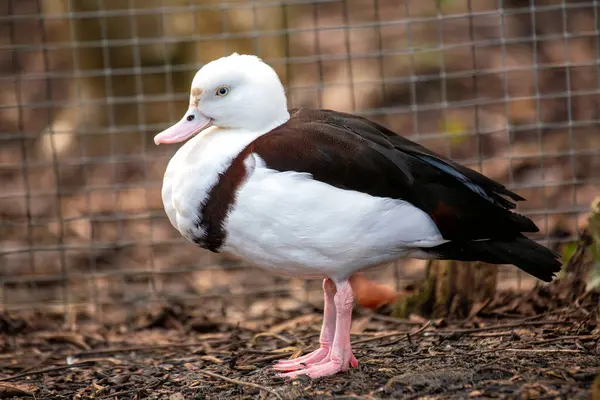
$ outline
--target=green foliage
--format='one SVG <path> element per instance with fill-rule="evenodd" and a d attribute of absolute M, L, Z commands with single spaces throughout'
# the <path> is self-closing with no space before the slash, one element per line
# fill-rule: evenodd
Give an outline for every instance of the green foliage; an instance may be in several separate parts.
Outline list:
<path fill-rule="evenodd" d="M 439 128 L 449 136 L 450 143 L 454 146 L 459 145 L 465 141 L 467 137 L 465 133 L 468 129 L 465 123 L 462 119 L 450 116 L 449 115 L 446 119 L 439 124 L 443 126 Z"/>
<path fill-rule="evenodd" d="M 575 242 L 571 242 L 564 244 L 562 247 L 562 258 L 564 263 L 568 263 L 571 258 L 575 252 L 575 251 L 577 247 L 577 243 Z"/>
<path fill-rule="evenodd" d="M 591 270 L 589 286 L 593 288 L 600 288 L 600 196 L 593 201 L 591 208 L 591 211 L 589 219 L 589 227 L 588 229 L 592 239 L 592 242 L 590 246 L 587 250 L 591 256 L 594 264 Z"/>
<path fill-rule="evenodd" d="M 436 0 L 436 4 L 438 8 L 440 8 L 444 5 L 449 3 L 453 0 Z"/>

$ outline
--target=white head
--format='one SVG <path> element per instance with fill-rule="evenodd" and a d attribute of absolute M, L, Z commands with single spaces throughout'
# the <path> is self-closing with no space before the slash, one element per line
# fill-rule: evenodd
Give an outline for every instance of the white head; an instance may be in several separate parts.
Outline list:
<path fill-rule="evenodd" d="M 211 126 L 215 126 L 228 129 L 243 129 L 255 132 L 266 132 L 287 121 L 289 117 L 284 89 L 275 71 L 258 57 L 251 55 L 241 55 L 235 54 L 215 60 L 203 66 L 196 74 L 192 82 L 189 109 L 179 122 L 154 137 L 155 144 L 183 142 Z"/>

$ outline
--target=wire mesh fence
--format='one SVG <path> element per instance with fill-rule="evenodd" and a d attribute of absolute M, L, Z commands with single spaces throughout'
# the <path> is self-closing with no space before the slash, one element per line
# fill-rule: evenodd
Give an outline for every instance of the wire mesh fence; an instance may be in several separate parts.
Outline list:
<path fill-rule="evenodd" d="M 7 0 L 0 5 L 0 218 L 0 306 L 4 309 L 45 309 L 96 313 L 110 309 L 125 313 L 123 305 L 146 304 L 167 299 L 195 302 L 237 297 L 280 299 L 286 296 L 306 300 L 319 284 L 276 278 L 232 260 L 207 253 L 184 241 L 167 221 L 160 196 L 162 173 L 175 148 L 153 146 L 151 136 L 181 117 L 188 101 L 191 78 L 205 62 L 235 52 L 256 54 L 276 69 L 285 85 L 290 107 L 317 107 L 359 113 L 505 184 L 529 200 L 518 208 L 540 226 L 539 240 L 559 251 L 576 238 L 591 201 L 600 186 L 600 26 L 599 1 L 469 0 L 276 0 L 252 1 L 180 0 Z M 423 270 L 423 262 L 408 259 L 377 273 L 379 279 L 400 285 L 414 280 Z M 501 286 L 525 285 L 515 268 L 506 266 Z"/>

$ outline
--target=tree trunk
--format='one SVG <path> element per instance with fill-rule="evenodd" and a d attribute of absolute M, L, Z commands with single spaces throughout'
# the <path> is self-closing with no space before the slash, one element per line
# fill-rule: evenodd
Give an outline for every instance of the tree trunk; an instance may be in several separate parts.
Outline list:
<path fill-rule="evenodd" d="M 590 282 L 589 286 L 596 288 L 596 290 L 600 290 L 600 195 L 593 200 L 589 220 L 589 228 L 592 242 L 591 247 L 592 263 L 591 273 L 589 278 Z M 598 313 L 600 313 L 600 304 L 598 304 Z"/>
<path fill-rule="evenodd" d="M 467 317 L 473 312 L 477 310 L 493 296 L 496 288 L 498 267 L 478 262 L 462 262 L 451 260 L 434 260 L 429 262 L 425 279 L 417 290 L 413 294 L 399 298 L 393 307 L 392 315 L 399 318 L 405 318 L 412 314 L 416 314 L 426 317 L 434 318 L 450 316 L 461 318 Z"/>

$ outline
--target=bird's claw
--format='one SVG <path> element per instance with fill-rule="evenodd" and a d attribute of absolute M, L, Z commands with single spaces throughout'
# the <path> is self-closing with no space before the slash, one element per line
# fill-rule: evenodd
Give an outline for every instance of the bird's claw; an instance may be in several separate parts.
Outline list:
<path fill-rule="evenodd" d="M 323 353 L 318 351 L 323 349 L 321 348 L 302 360 L 282 360 L 274 366 L 274 369 L 285 372 L 277 374 L 278 377 L 289 379 L 295 378 L 302 375 L 306 375 L 311 378 L 315 378 L 333 375 L 339 372 L 347 371 L 350 367 L 357 368 L 359 363 L 350 350 L 344 362 L 337 359 L 332 359 L 330 351 L 325 356 L 321 357 Z"/>

